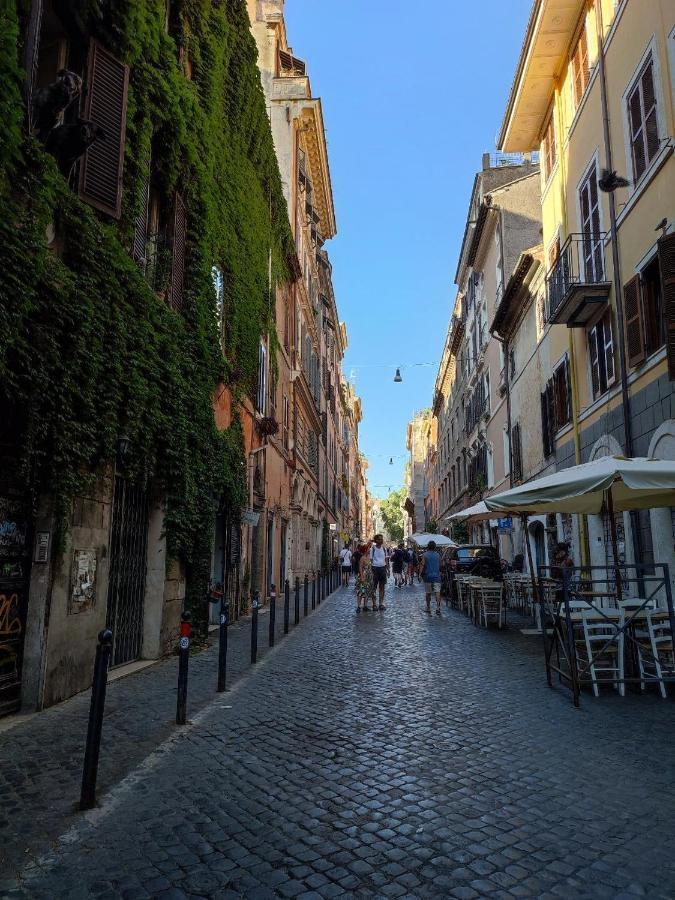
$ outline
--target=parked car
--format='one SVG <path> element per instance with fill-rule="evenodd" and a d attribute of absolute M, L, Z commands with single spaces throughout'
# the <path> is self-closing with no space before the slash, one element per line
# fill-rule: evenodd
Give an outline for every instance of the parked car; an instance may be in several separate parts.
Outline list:
<path fill-rule="evenodd" d="M 448 595 L 454 595 L 455 585 L 453 575 L 458 574 L 467 574 L 491 578 L 495 580 L 502 580 L 503 566 L 497 549 L 490 545 L 478 544 L 464 544 L 447 550 L 444 554 L 444 561 L 447 575 L 450 582 L 449 586 Z"/>

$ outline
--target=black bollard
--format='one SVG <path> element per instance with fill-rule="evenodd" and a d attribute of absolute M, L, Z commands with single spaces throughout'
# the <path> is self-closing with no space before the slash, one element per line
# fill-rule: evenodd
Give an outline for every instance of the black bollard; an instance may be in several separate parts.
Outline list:
<path fill-rule="evenodd" d="M 284 585 L 284 634 L 288 634 L 289 630 L 290 610 L 290 584 L 287 578 Z"/>
<path fill-rule="evenodd" d="M 309 600 L 309 584 L 308 575 L 306 572 L 304 579 L 303 604 L 303 612 L 305 618 L 308 614 Z"/>
<path fill-rule="evenodd" d="M 300 620 L 300 580 L 297 576 L 295 581 L 294 610 L 294 624 L 297 626 Z"/>
<path fill-rule="evenodd" d="M 312 589 L 311 606 L 312 610 L 316 610 L 316 577 L 314 576 L 312 583 Z"/>
<path fill-rule="evenodd" d="M 186 721 L 187 693 L 188 679 L 189 653 L 191 629 L 191 613 L 188 611 L 184 611 L 181 616 L 180 634 L 179 643 L 179 657 L 177 699 L 176 725 L 184 725 Z"/>
<path fill-rule="evenodd" d="M 257 662 L 258 630 L 258 612 L 260 601 L 259 592 L 255 590 L 252 602 L 251 638 L 251 663 L 254 664 Z"/>
<path fill-rule="evenodd" d="M 102 726 L 107 683 L 107 674 L 111 656 L 113 635 L 109 629 L 104 629 L 99 633 L 95 659 L 90 709 L 81 788 L 80 809 L 85 810 L 93 808 L 96 802 L 95 795 Z"/>
<path fill-rule="evenodd" d="M 223 693 L 226 689 L 227 655 L 228 647 L 229 604 L 225 600 L 225 596 L 223 591 L 221 602 L 219 625 L 219 644 L 218 667 L 218 676 L 217 691 Z"/>
<path fill-rule="evenodd" d="M 269 620 L 268 643 L 268 647 L 273 647 L 275 642 L 276 612 L 276 587 L 273 583 L 270 588 L 269 607 Z"/>
<path fill-rule="evenodd" d="M 321 593 L 321 589 L 320 574 L 316 571 L 314 579 L 317 597 L 317 605 L 320 605 L 322 598 Z"/>

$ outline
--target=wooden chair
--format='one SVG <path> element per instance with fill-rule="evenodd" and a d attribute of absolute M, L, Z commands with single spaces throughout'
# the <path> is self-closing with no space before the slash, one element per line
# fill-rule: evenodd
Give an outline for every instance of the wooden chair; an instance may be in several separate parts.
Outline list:
<path fill-rule="evenodd" d="M 578 664 L 590 672 L 595 697 L 599 696 L 600 675 L 607 674 L 618 679 L 618 689 L 621 696 L 625 696 L 624 671 L 624 631 L 625 615 L 622 609 L 617 619 L 609 620 L 596 611 L 587 609 L 582 612 L 582 636 L 576 642 Z"/>
<path fill-rule="evenodd" d="M 504 616 L 503 597 L 503 589 L 501 584 L 495 582 L 480 585 L 478 589 L 479 595 L 479 624 L 483 624 L 487 628 L 489 620 L 496 620 L 500 629 L 501 629 Z"/>
<path fill-rule="evenodd" d="M 671 670 L 675 661 L 673 654 L 673 638 L 667 613 L 663 611 L 650 611 L 646 613 L 645 627 L 635 631 L 639 669 L 641 680 L 641 691 L 645 690 L 646 682 L 658 683 L 661 696 L 664 700 L 667 695 L 666 687 L 663 677 L 663 664 L 667 665 Z"/>

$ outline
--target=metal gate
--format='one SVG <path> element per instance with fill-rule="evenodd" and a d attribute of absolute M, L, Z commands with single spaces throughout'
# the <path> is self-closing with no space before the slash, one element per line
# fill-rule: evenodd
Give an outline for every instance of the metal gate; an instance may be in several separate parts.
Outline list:
<path fill-rule="evenodd" d="M 29 511 L 25 496 L 14 494 L 6 488 L 0 488 L 0 717 L 19 710 L 21 699 L 21 676 L 28 596 L 28 589 L 30 568 Z"/>
<path fill-rule="evenodd" d="M 142 648 L 143 618 L 146 577 L 148 523 L 148 496 L 146 488 L 117 474 L 115 479 L 110 548 L 110 569 L 107 604 L 107 622 L 113 633 L 112 665 L 119 665 L 139 658 Z"/>

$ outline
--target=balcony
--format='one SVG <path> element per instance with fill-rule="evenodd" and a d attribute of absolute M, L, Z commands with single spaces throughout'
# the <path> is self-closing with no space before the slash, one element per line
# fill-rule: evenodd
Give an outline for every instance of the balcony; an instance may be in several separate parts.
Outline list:
<path fill-rule="evenodd" d="M 598 310 L 607 305 L 611 285 L 606 275 L 604 256 L 604 243 L 605 233 L 597 232 L 593 235 L 573 234 L 568 237 L 553 265 L 546 276 L 546 283 L 548 303 L 548 321 L 552 324 L 565 324 L 568 328 L 585 327 Z"/>

